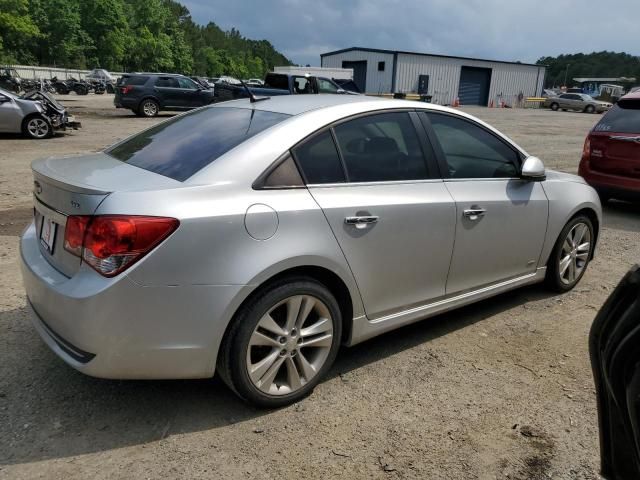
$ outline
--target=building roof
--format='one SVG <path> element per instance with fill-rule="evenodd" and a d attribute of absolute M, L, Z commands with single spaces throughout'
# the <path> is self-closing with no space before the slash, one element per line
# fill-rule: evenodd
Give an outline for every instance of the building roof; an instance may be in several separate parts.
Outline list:
<path fill-rule="evenodd" d="M 417 52 L 394 50 L 379 49 L 359 47 L 350 47 L 344 49 L 323 53 L 319 56 L 323 57 L 351 51 L 362 51 L 391 54 L 400 54 L 415 55 L 433 57 L 455 59 L 487 62 L 538 67 L 547 67 L 544 65 L 533 64 L 520 62 L 484 59 L 467 57 L 443 55 L 439 54 L 433 54 L 421 52 Z"/>
<path fill-rule="evenodd" d="M 579 83 L 588 82 L 635 82 L 637 78 L 633 77 L 598 77 L 600 78 L 594 77 L 579 77 L 577 78 L 573 78 L 573 80 Z"/>

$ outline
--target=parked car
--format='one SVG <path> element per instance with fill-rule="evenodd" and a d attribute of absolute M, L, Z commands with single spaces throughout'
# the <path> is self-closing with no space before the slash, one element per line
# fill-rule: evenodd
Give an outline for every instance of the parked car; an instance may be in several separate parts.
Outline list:
<path fill-rule="evenodd" d="M 114 82 L 114 77 L 106 70 L 97 68 L 92 70 L 85 76 L 86 80 L 97 81 L 101 81 L 106 83 L 110 82 Z"/>
<path fill-rule="evenodd" d="M 153 117 L 163 110 L 188 110 L 212 103 L 214 99 L 214 92 L 200 84 L 185 76 L 177 74 L 147 73 L 134 73 L 123 75 L 117 85 L 114 100 L 115 108 L 127 108 L 140 116 Z"/>
<path fill-rule="evenodd" d="M 260 79 L 255 78 L 251 78 L 245 81 L 245 83 L 249 85 L 253 85 L 260 86 L 264 85 L 264 81 Z"/>
<path fill-rule="evenodd" d="M 305 75 L 277 73 L 267 73 L 263 86 L 249 86 L 229 84 L 221 84 L 216 88 L 215 97 L 217 102 L 241 98 L 247 98 L 249 95 L 247 88 L 254 96 L 275 96 L 295 94 L 317 94 L 321 93 L 338 94 L 345 94 L 347 92 L 330 79 Z"/>
<path fill-rule="evenodd" d="M 18 93 L 22 90 L 22 80 L 15 68 L 11 67 L 4 66 L 0 66 L 0 88 L 11 92 Z"/>
<path fill-rule="evenodd" d="M 586 138 L 581 161 L 579 167 L 579 174 L 598 191 L 603 201 L 613 198 L 636 200 L 640 199 L 640 91 L 623 96 L 612 109 L 595 125 Z"/>
<path fill-rule="evenodd" d="M 69 116 L 63 106 L 47 93 L 40 91 L 32 91 L 20 96 L 0 88 L 0 132 L 7 133 L 21 133 L 28 138 L 43 139 L 52 136 L 55 130 L 64 130 L 68 128 L 78 129 L 81 123 L 75 121 L 73 117 Z"/>
<path fill-rule="evenodd" d="M 608 480 L 628 480 L 640 478 L 640 331 L 638 327 L 640 316 L 640 266 L 636 265 L 624 277 L 599 311 L 591 327 L 589 342 L 591 360 L 596 389 L 599 423 L 601 466 L 602 478 Z"/>
<path fill-rule="evenodd" d="M 73 367 L 89 375 L 112 378 L 210 378 L 216 371 L 242 398 L 257 405 L 273 407 L 296 401 L 311 391 L 329 369 L 341 344 L 353 345 L 393 329 L 514 288 L 544 281 L 553 291 L 568 292 L 581 280 L 593 255 L 602 220 L 598 194 L 579 177 L 550 170 L 492 127 L 466 113 L 425 103 L 347 95 L 279 96 L 257 102 L 248 99 L 205 107 L 164 121 L 99 153 L 33 162 L 35 218 L 20 240 L 23 278 L 35 328 L 52 350 Z"/>
<path fill-rule="evenodd" d="M 561 109 L 564 111 L 570 110 L 579 111 L 587 113 L 602 113 L 609 110 L 612 106 L 612 103 L 596 100 L 587 94 L 577 93 L 565 93 L 555 97 L 549 97 L 545 99 L 543 106 L 554 111 Z"/>

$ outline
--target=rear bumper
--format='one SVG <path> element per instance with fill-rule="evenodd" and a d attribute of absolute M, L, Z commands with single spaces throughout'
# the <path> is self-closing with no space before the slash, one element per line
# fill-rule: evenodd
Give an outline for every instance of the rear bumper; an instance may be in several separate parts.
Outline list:
<path fill-rule="evenodd" d="M 141 286 L 124 274 L 110 279 L 103 278 L 84 264 L 73 278 L 68 278 L 53 268 L 40 253 L 34 224 L 27 228 L 20 242 L 22 276 L 35 329 L 50 348 L 69 365 L 86 374 L 97 377 L 120 379 L 154 379 L 207 378 L 213 376 L 218 347 L 230 316 L 230 306 L 243 287 L 239 286 Z"/>
<path fill-rule="evenodd" d="M 135 98 L 129 98 L 120 96 L 122 97 L 114 97 L 114 104 L 116 108 L 136 109 L 139 103 L 139 99 Z"/>
<path fill-rule="evenodd" d="M 579 175 L 583 177 L 587 182 L 590 185 L 602 194 L 617 198 L 635 200 L 640 200 L 640 179 L 635 178 L 618 176 L 592 170 L 588 161 L 583 160 L 580 164 L 579 171 Z"/>

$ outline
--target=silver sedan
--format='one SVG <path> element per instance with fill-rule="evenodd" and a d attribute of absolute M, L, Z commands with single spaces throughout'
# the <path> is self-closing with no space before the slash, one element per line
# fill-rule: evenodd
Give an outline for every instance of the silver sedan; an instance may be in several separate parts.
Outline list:
<path fill-rule="evenodd" d="M 570 110 L 588 113 L 602 113 L 607 111 L 613 106 L 612 103 L 598 100 L 586 94 L 574 93 L 566 93 L 558 96 L 545 98 L 543 106 L 556 111 L 560 109 L 564 111 Z"/>
<path fill-rule="evenodd" d="M 165 121 L 99 153 L 72 158 L 49 159 L 33 162 L 35 218 L 20 239 L 23 277 L 35 328 L 52 350 L 73 367 L 92 376 L 123 379 L 210 378 L 216 371 L 239 396 L 254 404 L 271 407 L 288 404 L 309 393 L 330 368 L 341 344 L 350 346 L 396 328 L 525 285 L 545 281 L 552 290 L 566 293 L 580 281 L 593 255 L 601 223 L 601 207 L 596 192 L 579 177 L 552 171 L 486 123 L 457 110 L 409 101 L 376 99 L 363 96 L 316 95 L 233 101 L 198 109 Z"/>

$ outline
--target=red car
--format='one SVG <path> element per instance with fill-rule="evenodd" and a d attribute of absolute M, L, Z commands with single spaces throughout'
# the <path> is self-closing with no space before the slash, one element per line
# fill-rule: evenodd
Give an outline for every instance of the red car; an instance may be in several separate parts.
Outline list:
<path fill-rule="evenodd" d="M 603 116 L 590 132 L 585 142 L 581 161 L 579 167 L 579 174 L 592 186 L 599 192 L 602 201 L 614 198 L 633 200 L 640 200 L 640 90 L 626 95 L 620 99 L 616 105 Z"/>

